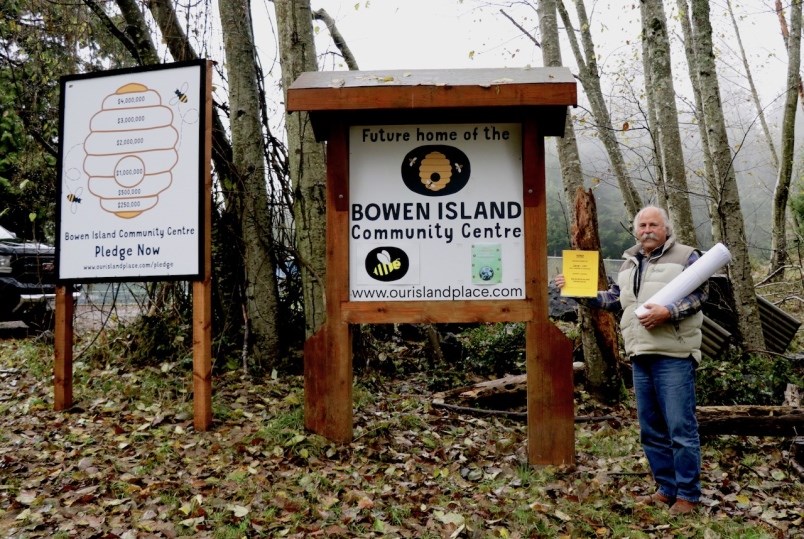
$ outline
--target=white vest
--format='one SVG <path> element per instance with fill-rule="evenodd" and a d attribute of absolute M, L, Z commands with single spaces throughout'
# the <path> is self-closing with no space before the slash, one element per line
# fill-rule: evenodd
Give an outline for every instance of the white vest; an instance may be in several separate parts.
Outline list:
<path fill-rule="evenodd" d="M 627 355 L 658 354 L 673 357 L 685 358 L 692 355 L 698 363 L 701 358 L 700 350 L 702 338 L 701 327 L 704 315 L 700 311 L 679 321 L 669 321 L 648 331 L 639 321 L 633 311 L 684 270 L 687 262 L 694 248 L 676 242 L 671 236 L 666 242 L 658 255 L 652 255 L 642 260 L 643 268 L 638 295 L 635 294 L 635 285 L 639 268 L 637 254 L 640 249 L 639 244 L 623 253 L 625 260 L 619 271 L 617 281 L 620 288 L 620 301 L 623 311 L 620 325 Z"/>

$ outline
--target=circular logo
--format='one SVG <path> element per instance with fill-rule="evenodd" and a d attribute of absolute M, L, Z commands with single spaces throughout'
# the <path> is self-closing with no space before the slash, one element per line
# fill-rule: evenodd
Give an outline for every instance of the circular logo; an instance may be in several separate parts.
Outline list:
<path fill-rule="evenodd" d="M 402 163 L 401 170 L 404 183 L 410 190 L 418 194 L 429 196 L 442 196 L 454 194 L 464 188 L 468 182 L 471 167 L 467 155 L 457 148 L 445 145 L 428 145 L 417 147 L 406 154 Z"/>
<path fill-rule="evenodd" d="M 482 280 L 487 281 L 491 280 L 494 276 L 494 269 L 489 266 L 483 266 L 479 271 L 479 276 Z"/>
<path fill-rule="evenodd" d="M 365 259 L 365 269 L 369 276 L 376 280 L 384 282 L 390 282 L 398 280 L 405 276 L 410 266 L 409 258 L 405 251 L 396 247 L 388 246 L 382 246 L 373 249 L 368 253 Z"/>

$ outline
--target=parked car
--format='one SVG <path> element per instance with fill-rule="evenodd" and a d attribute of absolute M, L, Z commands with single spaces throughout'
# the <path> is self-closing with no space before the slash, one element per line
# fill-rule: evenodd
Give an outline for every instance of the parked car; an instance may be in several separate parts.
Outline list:
<path fill-rule="evenodd" d="M 41 330 L 53 328 L 54 319 L 56 278 L 55 267 L 55 247 L 46 244 L 19 239 L 14 233 L 0 226 L 0 321 L 22 321 L 31 328 Z M 74 300 L 78 298 L 78 293 L 74 293 Z"/>

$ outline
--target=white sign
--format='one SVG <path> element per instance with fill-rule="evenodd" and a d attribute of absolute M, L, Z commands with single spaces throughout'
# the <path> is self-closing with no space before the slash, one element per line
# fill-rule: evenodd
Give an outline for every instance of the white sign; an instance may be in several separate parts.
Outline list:
<path fill-rule="evenodd" d="M 469 124 L 406 126 L 353 126 L 350 130 L 349 228 L 350 301 L 406 301 L 520 299 L 525 297 L 524 258 L 524 221 L 521 124 Z"/>
<path fill-rule="evenodd" d="M 201 273 L 202 229 L 201 194 L 203 145 L 206 75 L 205 61 L 157 66 L 141 69 L 66 77 L 61 80 L 62 100 L 57 252 L 58 279 L 63 280 L 134 280 L 153 278 L 197 277 Z"/>

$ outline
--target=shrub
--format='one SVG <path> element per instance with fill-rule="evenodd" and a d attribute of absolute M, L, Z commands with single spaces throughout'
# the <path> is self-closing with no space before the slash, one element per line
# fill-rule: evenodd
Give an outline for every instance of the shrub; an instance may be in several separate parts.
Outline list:
<path fill-rule="evenodd" d="M 755 355 L 740 356 L 736 350 L 730 350 L 720 360 L 713 360 L 705 356 L 698 369 L 697 396 L 699 405 L 721 405 L 744 404 L 764 405 L 779 404 L 784 400 L 784 390 L 789 382 L 800 386 L 804 385 L 804 373 L 801 366 L 796 366 L 787 358 L 775 356 Z"/>

